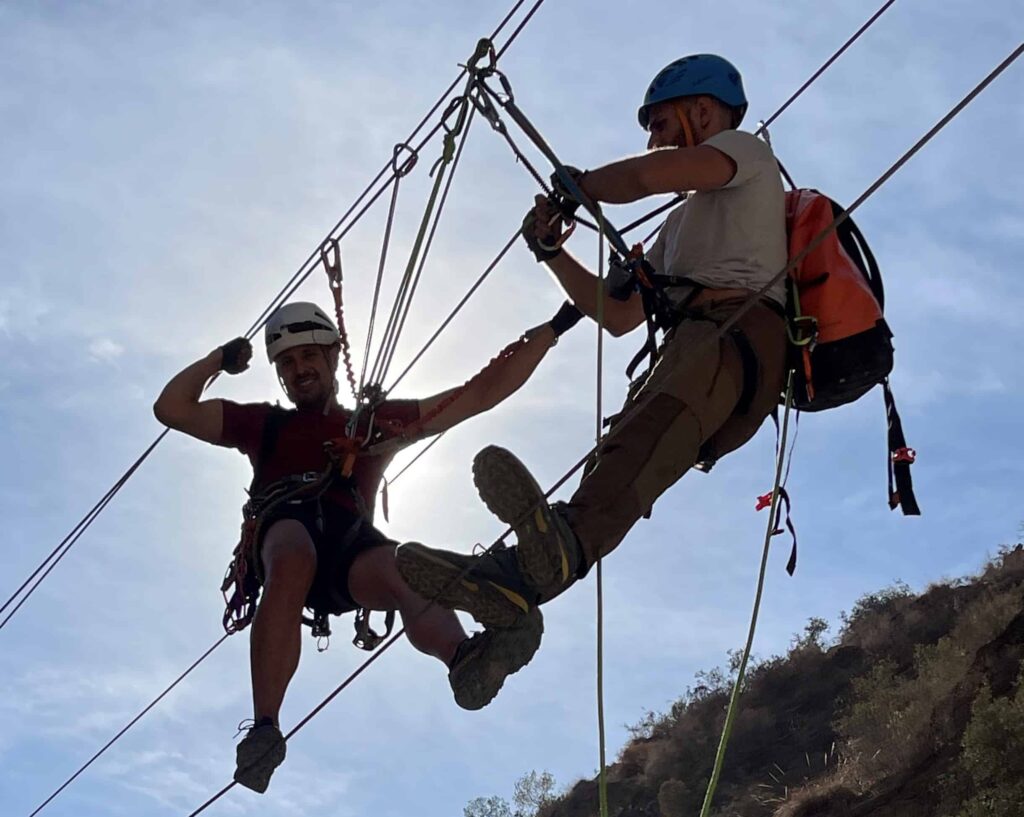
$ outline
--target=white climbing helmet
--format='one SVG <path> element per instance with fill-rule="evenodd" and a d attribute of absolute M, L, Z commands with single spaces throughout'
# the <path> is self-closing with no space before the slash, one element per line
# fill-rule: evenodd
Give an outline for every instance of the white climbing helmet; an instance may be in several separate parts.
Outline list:
<path fill-rule="evenodd" d="M 340 339 L 339 333 L 333 322 L 318 305 L 308 302 L 294 302 L 283 305 L 270 316 L 265 327 L 265 340 L 268 359 L 272 364 L 277 356 L 287 350 L 301 345 L 312 344 L 327 346 L 337 343 Z"/>

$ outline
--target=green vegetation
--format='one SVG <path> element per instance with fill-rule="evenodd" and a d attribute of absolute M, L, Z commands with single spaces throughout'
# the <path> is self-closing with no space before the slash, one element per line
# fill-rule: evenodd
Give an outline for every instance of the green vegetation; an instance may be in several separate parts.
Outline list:
<path fill-rule="evenodd" d="M 1024 811 L 1024 547 L 1006 548 L 976 577 L 934 585 L 918 596 L 902 583 L 863 597 L 843 619 L 837 637 L 827 640 L 828 623 L 813 618 L 785 654 L 751 666 L 713 813 L 725 817 L 1016 817 Z M 664 713 L 649 712 L 630 729 L 631 739 L 609 771 L 610 812 L 617 817 L 690 817 L 700 810 L 736 666 L 732 655 L 729 667 L 699 673 L 694 684 Z M 535 775 L 526 790 L 544 794 L 510 805 L 499 798 L 474 801 L 465 817 L 592 817 L 597 807 L 597 781 L 581 781 L 557 798 L 553 783 Z"/>

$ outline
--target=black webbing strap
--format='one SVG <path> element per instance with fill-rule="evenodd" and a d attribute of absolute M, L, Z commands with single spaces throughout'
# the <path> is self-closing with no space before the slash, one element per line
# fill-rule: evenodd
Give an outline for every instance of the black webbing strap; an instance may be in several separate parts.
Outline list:
<path fill-rule="evenodd" d="M 882 382 L 888 429 L 888 483 L 890 508 L 895 509 L 898 505 L 904 515 L 921 515 L 913 489 L 910 467 L 916 459 L 916 452 L 907 446 L 901 422 L 887 378 Z"/>

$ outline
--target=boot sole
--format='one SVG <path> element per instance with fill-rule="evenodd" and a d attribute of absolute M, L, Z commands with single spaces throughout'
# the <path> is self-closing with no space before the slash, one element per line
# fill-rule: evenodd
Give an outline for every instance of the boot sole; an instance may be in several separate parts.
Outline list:
<path fill-rule="evenodd" d="M 487 655 L 474 655 L 449 674 L 457 705 L 468 710 L 479 710 L 491 702 L 501 689 L 506 679 L 527 665 L 539 648 L 543 632 L 543 618 L 539 609 L 534 608 L 517 627 L 505 629 L 495 629 L 491 631 L 493 640 L 487 650 Z"/>
<path fill-rule="evenodd" d="M 517 556 L 523 576 L 536 587 L 544 587 L 564 583 L 568 577 L 569 567 L 563 545 L 543 491 L 520 460 L 508 451 L 497 446 L 489 446 L 478 452 L 473 463 L 473 477 L 480 497 L 491 512 L 514 529 L 517 537 Z"/>
<path fill-rule="evenodd" d="M 521 595 L 485 579 L 476 578 L 470 573 L 464 573 L 463 567 L 451 563 L 434 555 L 429 549 L 417 543 L 408 543 L 397 549 L 396 566 L 403 579 L 417 594 L 446 608 L 462 610 L 470 614 L 478 622 L 488 628 L 508 628 L 520 625 L 531 607 Z"/>

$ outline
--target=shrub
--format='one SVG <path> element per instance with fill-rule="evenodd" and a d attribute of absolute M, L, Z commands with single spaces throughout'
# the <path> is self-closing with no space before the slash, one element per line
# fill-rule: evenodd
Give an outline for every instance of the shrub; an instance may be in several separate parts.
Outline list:
<path fill-rule="evenodd" d="M 988 687 L 983 688 L 974 702 L 971 719 L 964 733 L 961 762 L 973 785 L 973 794 L 964 804 L 961 813 L 962 817 L 1019 817 L 1024 799 L 1024 692 L 1019 684 L 1015 695 L 994 700 Z"/>

